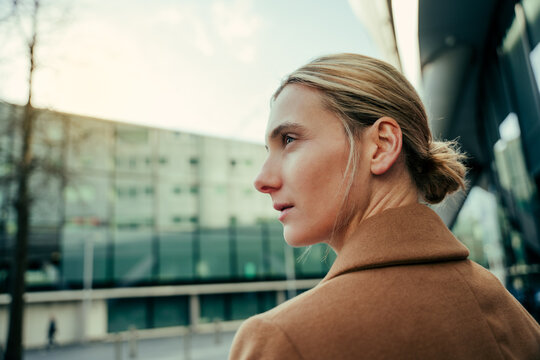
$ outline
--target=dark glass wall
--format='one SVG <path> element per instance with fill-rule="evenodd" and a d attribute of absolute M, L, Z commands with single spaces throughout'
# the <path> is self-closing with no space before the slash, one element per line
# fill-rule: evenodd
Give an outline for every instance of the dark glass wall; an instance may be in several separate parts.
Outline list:
<path fill-rule="evenodd" d="M 56 139 L 51 149 L 36 144 L 35 150 L 37 154 L 63 165 L 66 175 L 65 181 L 37 176 L 33 177 L 32 188 L 35 198 L 30 246 L 31 266 L 28 279 L 28 290 L 81 289 L 87 281 L 93 288 L 246 281 L 277 280 L 286 278 L 285 244 L 279 222 L 267 196 L 257 193 L 251 183 L 267 153 L 262 145 L 241 142 L 49 112 L 43 112 L 37 119 L 44 135 L 36 138 Z M 324 260 L 327 247 L 315 246 L 301 262 L 290 262 L 289 277 L 306 278 L 324 277 L 332 258 Z M 2 221 L 0 289 L 6 291 L 6 275 L 10 265 L 11 243 L 15 230 L 12 211 L 7 210 Z M 0 122 L 5 127 L 18 107 L 0 103 Z M 0 137 L 1 145 L 9 147 L 18 137 L 3 133 Z M 297 248 L 294 255 L 299 256 L 305 251 Z M 2 199 L 8 198 L 9 192 L 2 191 Z M 236 310 L 228 309 L 234 315 Z"/>
<path fill-rule="evenodd" d="M 459 215 L 453 230 L 469 248 L 473 259 L 492 270 L 515 296 L 536 318 L 540 318 L 540 202 L 538 190 L 540 174 L 540 104 L 539 86 L 540 82 L 540 2 L 533 0 L 525 0 L 517 3 L 510 16 L 501 13 L 494 23 L 502 27 L 492 30 L 503 35 L 495 42 L 488 42 L 480 76 L 478 127 L 484 153 L 488 157 L 490 165 L 478 180 L 478 187 L 472 190 Z M 501 19 L 508 18 L 509 22 Z"/>

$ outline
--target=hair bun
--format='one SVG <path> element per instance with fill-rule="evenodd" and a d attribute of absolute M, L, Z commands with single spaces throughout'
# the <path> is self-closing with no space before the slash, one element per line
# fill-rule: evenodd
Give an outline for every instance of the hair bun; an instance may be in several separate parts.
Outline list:
<path fill-rule="evenodd" d="M 445 197 L 461 188 L 465 189 L 465 184 L 466 166 L 462 163 L 467 157 L 460 150 L 457 141 L 440 142 L 436 141 L 429 142 L 429 149 L 421 170 L 421 176 L 416 177 L 417 185 L 427 202 L 433 204 L 441 202 Z"/>

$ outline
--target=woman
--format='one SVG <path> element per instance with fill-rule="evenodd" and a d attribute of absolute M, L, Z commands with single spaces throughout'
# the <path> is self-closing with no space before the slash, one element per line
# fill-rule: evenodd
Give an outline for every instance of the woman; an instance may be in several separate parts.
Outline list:
<path fill-rule="evenodd" d="M 448 194 L 464 187 L 465 168 L 461 162 L 463 158 L 452 143 L 433 141 L 423 105 L 410 83 L 390 65 L 378 60 L 354 54 L 339 54 L 319 58 L 293 72 L 274 94 L 267 130 L 268 157 L 255 181 L 257 190 L 270 195 L 284 228 L 284 238 L 290 246 L 306 246 L 322 242 L 328 243 L 338 255 L 325 278 L 314 288 L 265 313 L 249 318 L 237 332 L 230 355 L 230 359 L 503 359 L 540 359 L 540 326 L 488 271 L 467 259 L 468 251 L 452 234 L 437 215 L 419 200 L 437 204 Z"/>

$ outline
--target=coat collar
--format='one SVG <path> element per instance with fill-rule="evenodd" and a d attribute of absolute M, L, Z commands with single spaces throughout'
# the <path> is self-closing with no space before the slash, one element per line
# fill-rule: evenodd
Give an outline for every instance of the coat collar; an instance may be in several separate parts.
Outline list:
<path fill-rule="evenodd" d="M 427 206 L 422 204 L 415 204 L 403 207 L 388 209 L 363 221 L 351 239 L 345 243 L 333 265 L 323 280 L 323 282 L 344 273 L 374 268 L 396 265 L 425 263 L 467 259 L 469 252 L 466 247 L 458 240 L 454 236 L 436 213 Z"/>

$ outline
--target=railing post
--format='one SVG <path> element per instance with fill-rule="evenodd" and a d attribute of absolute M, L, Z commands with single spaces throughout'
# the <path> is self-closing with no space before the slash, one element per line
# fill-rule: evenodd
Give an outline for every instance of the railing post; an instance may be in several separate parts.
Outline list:
<path fill-rule="evenodd" d="M 187 360 L 191 360 L 191 342 L 192 332 L 192 328 L 193 327 L 189 326 L 186 328 L 186 332 L 184 335 L 184 359 Z"/>
<path fill-rule="evenodd" d="M 279 305 L 283 303 L 286 299 L 285 292 L 283 290 L 280 290 L 276 291 L 276 305 Z"/>
<path fill-rule="evenodd" d="M 214 321 L 215 340 L 215 343 L 216 345 L 221 344 L 222 340 L 222 335 L 221 322 L 219 318 L 215 318 Z"/>
<path fill-rule="evenodd" d="M 197 329 L 199 321 L 200 315 L 200 305 L 199 296 L 197 295 L 190 295 L 190 305 L 189 309 L 190 313 L 190 324 L 189 324 L 192 332 L 196 333 L 198 329 Z"/>
<path fill-rule="evenodd" d="M 137 332 L 135 326 L 131 325 L 130 327 L 129 325 L 129 357 L 132 358 L 137 358 L 138 356 L 137 341 Z"/>
<path fill-rule="evenodd" d="M 114 339 L 115 345 L 115 360 L 122 360 L 123 356 L 122 351 L 122 345 L 123 347 L 122 340 L 122 335 L 119 333 L 118 332 L 115 336 L 115 341 Z"/>

